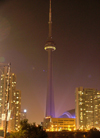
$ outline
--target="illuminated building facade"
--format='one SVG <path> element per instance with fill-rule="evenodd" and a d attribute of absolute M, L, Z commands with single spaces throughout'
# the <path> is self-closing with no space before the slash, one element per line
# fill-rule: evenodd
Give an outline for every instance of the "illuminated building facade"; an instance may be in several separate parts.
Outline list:
<path fill-rule="evenodd" d="M 43 128 L 47 131 L 60 131 L 65 130 L 72 131 L 76 129 L 76 124 L 75 113 L 75 109 L 74 109 L 67 111 L 62 114 L 59 118 L 55 118 L 47 117 L 46 118 L 44 121 L 44 123 L 43 126 L 44 124 Z"/>
<path fill-rule="evenodd" d="M 75 118 L 51 118 L 51 128 L 50 129 L 54 131 L 58 131 L 67 130 L 71 131 L 75 130 L 76 126 L 75 125 Z"/>
<path fill-rule="evenodd" d="M 49 16 L 49 20 L 48 25 L 49 23 L 49 33 L 48 38 L 45 45 L 44 49 L 48 52 L 48 73 L 47 88 L 47 94 L 46 109 L 46 115 L 44 116 L 49 117 L 50 116 L 51 117 L 55 117 L 55 113 L 54 102 L 54 96 L 52 84 L 52 52 L 56 50 L 56 48 L 54 42 L 52 38 L 52 21 L 51 16 L 52 18 L 51 13 L 51 0 L 50 1 Z"/>
<path fill-rule="evenodd" d="M 76 110 L 75 108 L 76 116 L 76 125 L 77 129 L 90 129 L 94 127 L 98 129 L 99 127 L 100 129 L 100 91 L 96 90 L 97 89 L 93 89 L 80 87 L 78 88 L 76 88 L 76 101 L 75 99 L 76 105 Z"/>
<path fill-rule="evenodd" d="M 21 107 L 21 91 L 20 90 L 16 90 L 15 93 L 15 113 L 13 118 L 14 122 L 14 125 L 13 130 L 18 130 L 20 123 Z M 13 108 L 13 107 L 12 106 L 12 108 Z"/>
<path fill-rule="evenodd" d="M 21 92 L 20 90 L 16 90 L 16 76 L 15 74 L 10 72 L 9 78 L 8 75 L 8 66 L 4 66 L 3 69 L 1 76 L 0 97 L 0 129 L 6 130 L 5 129 L 6 123 L 5 119 L 6 121 L 6 116 L 7 110 L 8 108 L 7 123 L 8 121 L 7 126 L 7 131 L 9 132 L 14 130 L 18 130 L 18 128 L 20 120 L 20 116 L 21 102 Z M 7 83 L 9 80 L 9 88 L 7 84 Z M 8 98 L 8 107 L 7 104 L 7 96 Z M 8 96 L 7 93 L 7 88 L 8 90 Z"/>
<path fill-rule="evenodd" d="M 43 128 L 47 130 L 45 131 L 60 131 L 65 130 L 72 131 L 76 129 L 75 120 L 75 118 L 48 118 L 50 117 L 47 118 L 48 122 L 48 126 L 47 126 Z M 47 124 L 47 121 L 46 122 Z"/>

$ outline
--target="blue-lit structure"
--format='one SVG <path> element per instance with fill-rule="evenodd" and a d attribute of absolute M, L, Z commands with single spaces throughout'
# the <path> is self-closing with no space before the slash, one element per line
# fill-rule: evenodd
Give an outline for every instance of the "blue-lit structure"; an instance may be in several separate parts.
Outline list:
<path fill-rule="evenodd" d="M 60 116 L 58 117 L 61 118 L 75 118 L 75 109 L 73 109 L 65 112 Z"/>

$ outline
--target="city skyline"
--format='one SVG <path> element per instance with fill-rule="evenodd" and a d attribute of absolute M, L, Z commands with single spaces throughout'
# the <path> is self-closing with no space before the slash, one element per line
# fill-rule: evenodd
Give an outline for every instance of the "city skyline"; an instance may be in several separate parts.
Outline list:
<path fill-rule="evenodd" d="M 53 56 L 53 79 L 55 99 L 55 108 L 57 117 L 67 110 L 75 108 L 75 88 L 82 86 L 86 88 L 94 88 L 100 90 L 100 59 L 99 48 L 100 43 L 99 39 L 100 33 L 100 26 L 99 28 L 100 20 L 99 16 L 100 14 L 99 6 L 100 8 L 100 2 L 94 1 L 89 2 L 83 1 L 58 0 L 56 1 L 52 1 L 52 10 L 53 14 L 52 18 L 53 22 L 53 38 L 57 45 L 57 49 Z M 44 2 L 40 0 L 30 0 L 28 3 L 27 0 L 23 2 L 19 0 L 14 1 L 10 0 L 8 1 L 6 0 L 0 4 L 0 30 L 0 62 L 7 63 L 11 62 L 12 71 L 17 75 L 17 88 L 22 91 L 22 108 L 27 109 L 27 117 L 29 120 L 29 122 L 33 122 L 40 123 L 45 115 L 46 100 L 47 80 L 47 54 L 44 50 L 45 43 L 48 33 L 48 18 L 49 0 Z"/>

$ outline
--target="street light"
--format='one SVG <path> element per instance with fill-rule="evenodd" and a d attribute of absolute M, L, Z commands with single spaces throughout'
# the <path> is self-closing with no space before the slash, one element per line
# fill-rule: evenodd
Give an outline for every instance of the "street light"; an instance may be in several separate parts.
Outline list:
<path fill-rule="evenodd" d="M 24 109 L 24 113 L 28 112 L 26 111 L 28 110 Z"/>

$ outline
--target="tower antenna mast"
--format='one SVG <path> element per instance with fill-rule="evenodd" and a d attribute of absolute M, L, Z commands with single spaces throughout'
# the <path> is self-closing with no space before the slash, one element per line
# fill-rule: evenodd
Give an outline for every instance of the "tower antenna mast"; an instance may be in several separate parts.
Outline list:
<path fill-rule="evenodd" d="M 49 14 L 49 23 L 48 21 L 49 25 L 49 40 L 51 38 L 52 40 L 52 19 L 51 6 L 51 0 L 50 1 Z"/>

